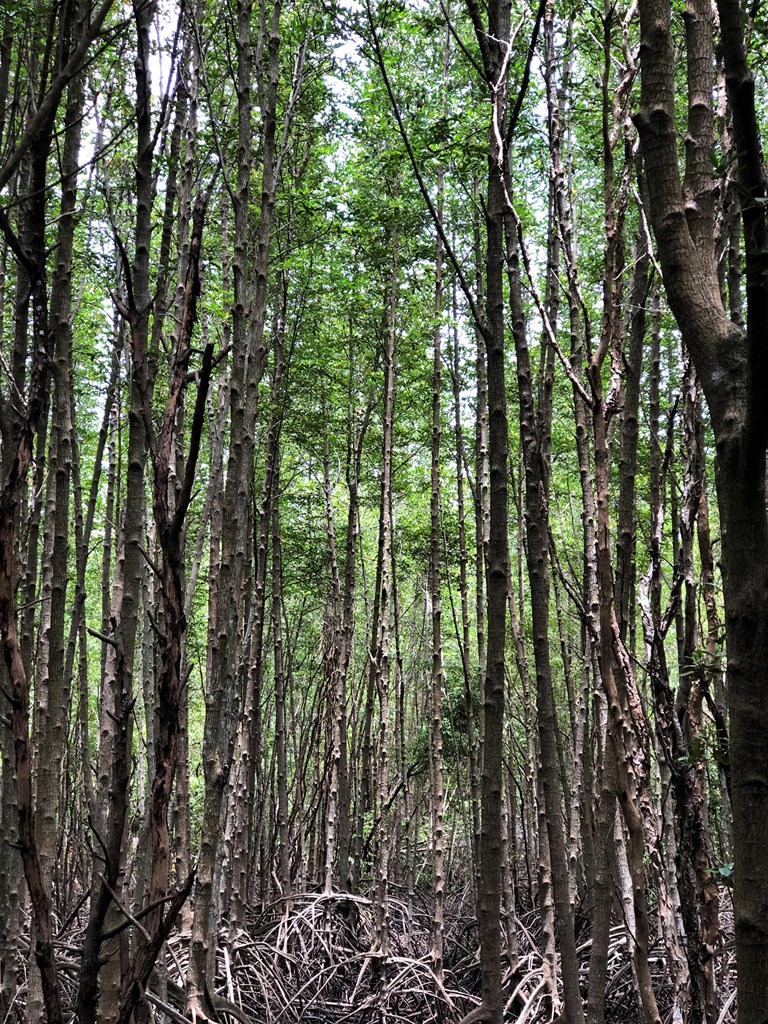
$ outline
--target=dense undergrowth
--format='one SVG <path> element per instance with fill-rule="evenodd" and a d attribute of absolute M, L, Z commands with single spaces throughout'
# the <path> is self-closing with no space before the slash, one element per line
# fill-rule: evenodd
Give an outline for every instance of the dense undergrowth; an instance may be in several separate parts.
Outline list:
<path fill-rule="evenodd" d="M 349 894 L 304 893 L 271 904 L 263 912 L 249 914 L 248 929 L 231 930 L 226 924 L 220 935 L 216 992 L 208 994 L 209 1019 L 244 1024 L 418 1024 L 431 1021 L 456 1024 L 480 1002 L 480 964 L 476 923 L 469 890 L 449 894 L 445 905 L 445 972 L 439 982 L 430 961 L 430 919 L 428 890 L 390 901 L 390 950 L 386 959 L 373 952 L 374 926 L 371 900 Z M 517 959 L 512 962 L 506 956 L 504 973 L 505 1019 L 520 1024 L 543 1024 L 558 1019 L 543 967 L 537 909 L 522 913 L 516 920 Z M 188 962 L 188 937 L 178 932 L 169 942 L 144 996 L 143 1021 L 186 1023 L 184 985 Z M 605 1020 L 611 1024 L 640 1024 L 641 1020 L 624 924 L 618 922 L 611 931 Z M 735 967 L 730 906 L 722 912 L 723 946 L 717 953 L 718 1024 L 735 1022 Z M 58 942 L 65 990 L 73 1006 L 83 921 L 80 914 L 60 932 Z M 672 1024 L 672 990 L 661 942 L 657 942 L 650 956 L 663 1022 Z M 25 1021 L 26 963 L 20 961 L 17 1000 L 3 1024 Z M 582 991 L 586 999 L 591 942 L 586 929 L 579 944 Z"/>

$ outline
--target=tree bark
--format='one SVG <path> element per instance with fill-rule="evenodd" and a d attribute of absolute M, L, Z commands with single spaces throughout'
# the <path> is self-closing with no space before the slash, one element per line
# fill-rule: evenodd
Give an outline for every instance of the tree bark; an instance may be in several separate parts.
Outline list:
<path fill-rule="evenodd" d="M 768 297 L 764 284 L 768 261 L 768 233 L 765 220 L 765 185 L 755 106 L 754 82 L 747 66 L 740 7 L 730 0 L 718 3 L 727 90 L 731 107 L 744 232 L 746 281 L 746 331 L 731 321 L 722 306 L 717 276 L 708 252 L 697 247 L 680 179 L 675 132 L 673 53 L 669 6 L 661 0 L 641 0 L 641 106 L 636 121 L 640 131 L 651 199 L 650 210 L 668 299 L 700 378 L 712 419 L 718 458 L 718 492 L 722 529 L 722 563 L 726 616 L 727 675 L 731 718 L 730 757 L 733 791 L 734 839 L 734 902 L 738 976 L 738 1024 L 757 1024 L 763 1020 L 768 999 L 768 747 L 763 740 L 768 730 L 768 621 L 761 596 L 768 585 L 768 524 L 765 501 L 765 457 L 768 426 L 765 403 Z M 707 136 L 693 139 L 706 150 Z"/>
<path fill-rule="evenodd" d="M 430 526 L 430 577 L 429 581 L 431 614 L 431 770 L 432 792 L 431 806 L 432 828 L 432 894 L 433 902 L 430 952 L 436 977 L 442 983 L 444 959 L 444 842 L 445 791 L 444 786 L 442 700 L 444 677 L 442 639 L 442 607 L 440 559 L 441 521 L 440 451 L 441 443 L 441 404 L 443 265 L 442 240 L 438 237 L 436 244 L 435 273 L 435 310 L 436 324 L 433 334 L 433 358 L 432 381 Z M 443 168 L 438 171 L 438 216 L 442 218 Z"/>

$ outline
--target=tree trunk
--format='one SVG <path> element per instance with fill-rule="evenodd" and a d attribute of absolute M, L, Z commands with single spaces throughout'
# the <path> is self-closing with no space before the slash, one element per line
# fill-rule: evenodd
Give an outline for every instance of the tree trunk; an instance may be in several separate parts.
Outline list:
<path fill-rule="evenodd" d="M 443 974 L 444 876 L 444 830 L 445 798 L 443 764 L 442 694 L 444 678 L 441 624 L 442 608 L 440 559 L 441 521 L 440 456 L 441 428 L 441 406 L 443 259 L 442 240 L 438 237 L 436 244 L 435 275 L 435 310 L 436 324 L 433 335 L 431 474 L 430 513 L 430 577 L 429 582 L 431 613 L 431 778 L 432 783 L 431 804 L 432 832 L 432 893 L 433 903 L 430 952 L 436 977 L 441 983 Z M 443 168 L 438 171 L 438 216 L 442 217 Z"/>
<path fill-rule="evenodd" d="M 263 123 L 262 199 L 253 272 L 255 279 L 252 296 L 249 260 L 252 157 L 253 150 L 252 101 L 253 57 L 251 42 L 251 5 L 243 0 L 237 4 L 236 54 L 238 147 L 237 176 L 233 198 L 234 207 L 232 337 L 232 367 L 229 378 L 230 420 L 228 464 L 221 516 L 221 544 L 214 560 L 218 565 L 213 627 L 209 632 L 205 732 L 202 757 L 206 782 L 201 850 L 194 890 L 194 916 L 187 983 L 187 1012 L 204 1013 L 206 987 L 214 989 L 215 951 L 221 907 L 215 879 L 222 868 L 224 824 L 227 816 L 226 792 L 236 737 L 241 637 L 245 631 L 244 606 L 247 576 L 247 548 L 251 525 L 254 438 L 253 427 L 266 354 L 264 338 L 270 249 L 274 217 L 276 124 L 275 110 L 279 65 L 281 3 L 260 5 L 260 53 L 267 52 L 266 82 L 259 81 Z M 241 509 L 238 516 L 224 515 L 225 509 Z"/>
<path fill-rule="evenodd" d="M 764 400 L 768 296 L 763 285 L 768 264 L 768 232 L 765 219 L 765 186 L 755 106 L 754 83 L 747 67 L 740 7 L 730 0 L 718 3 L 727 90 L 732 113 L 745 242 L 747 331 L 730 321 L 721 304 L 719 283 L 709 247 L 697 246 L 697 224 L 689 221 L 678 165 L 674 116 L 673 53 L 669 6 L 662 0 L 642 0 L 640 5 L 642 78 L 641 108 L 636 120 L 640 131 L 651 199 L 650 208 L 668 299 L 701 380 L 712 418 L 718 457 L 718 492 L 722 531 L 722 564 L 726 617 L 727 674 L 731 717 L 730 757 L 733 791 L 734 843 L 734 902 L 738 976 L 738 1024 L 757 1024 L 763 1020 L 768 999 L 768 747 L 763 740 L 768 730 L 768 617 L 764 613 L 762 596 L 768 585 L 768 524 L 765 500 L 765 458 L 768 423 Z M 702 170 L 695 191 L 705 195 L 711 181 L 711 172 Z M 690 135 L 709 160 L 707 133 L 696 135 Z M 711 84 L 703 92 L 709 102 Z"/>
<path fill-rule="evenodd" d="M 392 239 L 392 262 L 384 353 L 384 399 L 383 420 L 379 565 L 376 580 L 380 582 L 378 631 L 372 672 L 379 701 L 378 736 L 377 808 L 379 819 L 374 884 L 374 951 L 379 958 L 375 973 L 378 981 L 382 1005 L 386 1005 L 389 949 L 389 889 L 390 827 L 389 704 L 390 700 L 392 595 L 393 585 L 392 560 L 392 483 L 395 383 L 395 342 L 397 326 L 399 254 L 399 238 L 396 230 Z"/>

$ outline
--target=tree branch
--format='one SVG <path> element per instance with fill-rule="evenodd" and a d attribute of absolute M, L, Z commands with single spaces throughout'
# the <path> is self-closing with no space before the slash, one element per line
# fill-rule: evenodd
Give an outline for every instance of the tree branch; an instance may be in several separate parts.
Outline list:
<path fill-rule="evenodd" d="M 53 80 L 48 90 L 28 124 L 24 133 L 13 151 L 0 170 L 0 191 L 7 185 L 24 156 L 36 138 L 55 117 L 63 91 L 72 79 L 80 72 L 91 45 L 98 35 L 105 20 L 112 6 L 113 0 L 105 0 L 96 12 L 92 21 L 84 30 L 81 38 L 71 57 Z"/>

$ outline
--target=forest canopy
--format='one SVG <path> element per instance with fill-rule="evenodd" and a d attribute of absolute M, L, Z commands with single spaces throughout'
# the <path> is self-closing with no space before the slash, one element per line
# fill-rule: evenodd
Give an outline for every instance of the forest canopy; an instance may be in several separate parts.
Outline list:
<path fill-rule="evenodd" d="M 516 0 L 228 0 L 6 1 L 0 13 L 0 1022 L 98 1024 L 186 1021 L 335 1022 L 765 1024 L 768 1002 L 768 197 L 761 142 L 766 97 L 766 23 L 759 3 L 654 0 L 529 6 Z"/>

